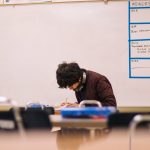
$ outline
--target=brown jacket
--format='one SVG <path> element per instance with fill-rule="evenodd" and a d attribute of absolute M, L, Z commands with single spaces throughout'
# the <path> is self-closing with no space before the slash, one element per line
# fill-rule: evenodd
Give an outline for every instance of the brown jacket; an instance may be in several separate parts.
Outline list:
<path fill-rule="evenodd" d="M 108 79 L 104 76 L 98 73 L 92 71 L 86 70 L 85 69 L 86 75 L 86 81 L 83 87 L 80 91 L 76 92 L 75 93 L 78 103 L 79 103 L 83 100 L 98 100 L 100 102 L 102 106 L 117 106 L 116 100 L 114 95 L 112 87 Z"/>

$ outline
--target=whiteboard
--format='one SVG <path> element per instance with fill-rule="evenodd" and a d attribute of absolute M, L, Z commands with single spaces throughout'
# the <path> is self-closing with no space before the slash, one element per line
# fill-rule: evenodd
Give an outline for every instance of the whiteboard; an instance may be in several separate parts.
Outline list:
<path fill-rule="evenodd" d="M 137 0 L 135 1 L 130 1 L 129 4 L 129 61 L 130 67 L 129 65 L 130 70 L 130 74 L 129 72 L 131 78 L 150 78 L 150 20 L 149 16 L 150 12 L 150 0 L 145 0 L 141 1 Z"/>
<path fill-rule="evenodd" d="M 58 104 L 67 98 L 72 102 L 76 100 L 74 94 L 74 92 L 67 89 L 59 89 L 56 80 L 55 72 L 58 64 L 66 60 L 67 62 L 76 61 L 82 67 L 86 69 L 95 71 L 107 76 L 111 83 L 117 100 L 118 106 L 150 106 L 150 93 L 149 91 L 150 79 L 129 79 L 128 40 L 128 1 L 112 1 L 107 4 L 100 2 L 74 3 L 65 3 L 46 5 L 39 5 L 7 7 L 1 7 L 0 10 L 0 69 L 0 96 L 6 96 L 18 102 L 18 104 L 24 105 L 29 101 L 40 101 L 46 104 L 54 105 Z"/>

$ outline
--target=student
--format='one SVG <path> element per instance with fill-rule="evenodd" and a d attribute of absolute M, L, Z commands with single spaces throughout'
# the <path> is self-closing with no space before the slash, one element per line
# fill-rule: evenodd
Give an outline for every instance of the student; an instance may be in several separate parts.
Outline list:
<path fill-rule="evenodd" d="M 69 89 L 74 91 L 77 99 L 77 103 L 67 103 L 68 106 L 73 107 L 77 106 L 82 100 L 96 100 L 100 102 L 102 106 L 117 106 L 116 100 L 115 98 L 111 84 L 108 79 L 104 76 L 100 74 L 93 71 L 82 69 L 84 68 L 80 68 L 78 64 L 74 62 L 69 63 L 65 62 L 61 63 L 63 64 L 59 64 L 57 69 L 56 74 L 57 82 L 60 88 L 69 88 Z M 66 103 L 62 103 L 63 106 Z"/>

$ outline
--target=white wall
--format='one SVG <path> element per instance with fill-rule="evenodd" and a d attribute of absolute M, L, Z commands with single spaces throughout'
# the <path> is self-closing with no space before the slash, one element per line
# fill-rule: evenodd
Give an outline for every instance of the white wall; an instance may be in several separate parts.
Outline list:
<path fill-rule="evenodd" d="M 128 76 L 128 2 L 115 2 L 109 2 L 107 5 L 102 2 L 84 3 L 70 3 L 46 5 L 41 5 L 6 7 L 0 7 L 0 95 L 9 97 L 15 100 L 20 104 L 24 104 L 29 101 L 39 101 L 51 105 L 58 104 L 66 98 L 68 98 L 72 101 L 76 100 L 72 91 L 58 88 L 56 81 L 55 73 L 58 64 L 65 60 L 68 61 L 76 61 L 82 67 L 96 71 L 107 76 L 112 84 L 117 100 L 119 106 L 137 105 L 150 105 L 150 98 L 149 89 L 150 79 L 129 79 Z"/>

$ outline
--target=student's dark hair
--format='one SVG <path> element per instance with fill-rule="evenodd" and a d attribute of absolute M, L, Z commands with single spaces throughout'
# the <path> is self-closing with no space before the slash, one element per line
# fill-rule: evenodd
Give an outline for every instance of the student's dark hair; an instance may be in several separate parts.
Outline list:
<path fill-rule="evenodd" d="M 56 74 L 57 82 L 60 88 L 67 88 L 67 86 L 70 86 L 75 83 L 79 81 L 80 77 L 82 77 L 82 70 L 77 63 L 73 62 L 71 63 L 63 62 L 63 63 L 58 65 L 58 70 L 57 68 Z"/>

